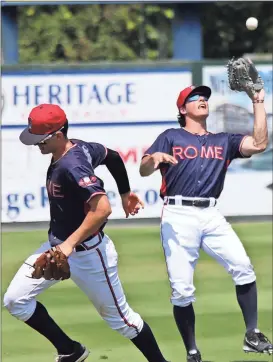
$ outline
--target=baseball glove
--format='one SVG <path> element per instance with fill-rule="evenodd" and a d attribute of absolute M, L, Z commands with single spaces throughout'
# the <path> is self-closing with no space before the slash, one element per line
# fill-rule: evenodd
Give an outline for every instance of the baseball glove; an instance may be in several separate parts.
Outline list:
<path fill-rule="evenodd" d="M 64 280 L 70 278 L 70 268 L 67 257 L 61 250 L 58 246 L 56 246 L 47 251 L 37 258 L 33 266 L 34 270 L 32 273 L 32 278 L 37 279 L 43 278 L 47 280 Z"/>
<path fill-rule="evenodd" d="M 239 58 L 236 61 L 234 57 L 228 62 L 227 66 L 228 78 L 230 89 L 241 92 L 246 92 L 250 98 L 253 98 L 254 94 L 264 88 L 264 83 L 257 70 L 255 66 L 250 59 Z"/>

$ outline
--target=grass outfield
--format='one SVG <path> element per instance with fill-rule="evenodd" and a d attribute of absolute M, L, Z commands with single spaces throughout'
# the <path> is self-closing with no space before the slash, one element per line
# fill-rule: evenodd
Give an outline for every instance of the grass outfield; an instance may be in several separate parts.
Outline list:
<path fill-rule="evenodd" d="M 172 309 L 169 299 L 170 293 L 160 241 L 158 228 L 145 228 L 133 229 L 126 228 L 122 229 L 106 229 L 107 233 L 113 240 L 119 253 L 119 272 L 129 303 L 151 326 L 165 356 L 172 362 L 186 362 L 185 351 L 172 316 Z M 248 361 L 271 362 L 273 358 L 266 356 L 243 354 L 242 343 L 244 332 L 244 324 L 236 298 L 232 280 L 218 264 L 202 252 L 196 269 L 195 284 L 197 288 L 195 308 L 197 320 L 197 341 L 205 361 L 222 362 L 239 362 Z M 145 361 L 143 357 L 131 343 L 109 328 L 100 318 L 83 293 L 69 280 L 60 283 L 44 293 L 38 300 L 44 303 L 52 316 L 71 337 L 87 345 L 92 350 L 88 361 L 135 362 Z M 271 340 L 272 336 L 272 223 L 252 223 L 250 224 L 235 224 L 234 228 L 242 240 L 256 270 L 259 296 L 259 327 Z M 55 352 L 50 343 L 23 323 L 10 316 L 7 311 L 3 309 L 2 318 L 2 362 L 46 362 L 53 361 Z M 2 233 L 2 293 L 4 293 L 11 279 L 23 260 L 45 240 L 46 232 L 37 231 L 33 232 Z"/>

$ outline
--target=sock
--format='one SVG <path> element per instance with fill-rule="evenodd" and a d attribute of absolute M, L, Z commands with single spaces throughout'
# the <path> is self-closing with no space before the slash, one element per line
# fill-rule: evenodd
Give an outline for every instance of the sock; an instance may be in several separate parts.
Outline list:
<path fill-rule="evenodd" d="M 247 331 L 257 329 L 257 291 L 256 282 L 251 282 L 253 283 L 242 285 L 236 285 L 236 293 L 238 302 L 242 311 Z"/>
<path fill-rule="evenodd" d="M 189 353 L 190 350 L 192 352 L 197 350 L 195 339 L 195 315 L 193 307 L 193 305 L 191 304 L 185 307 L 174 306 L 173 311 L 175 320 L 180 333 L 182 338 L 184 342 L 185 347 L 188 353 Z"/>
<path fill-rule="evenodd" d="M 145 321 L 142 329 L 138 336 L 130 340 L 134 343 L 134 344 L 143 354 L 149 362 L 167 362 L 164 358 L 161 352 L 153 334 L 149 326 Z"/>
<path fill-rule="evenodd" d="M 49 315 L 45 307 L 39 302 L 37 302 L 37 305 L 33 315 L 28 319 L 25 323 L 45 337 L 54 345 L 60 355 L 61 354 L 67 355 L 73 353 L 75 345 L 75 342 L 68 337 L 60 328 L 55 322 Z"/>

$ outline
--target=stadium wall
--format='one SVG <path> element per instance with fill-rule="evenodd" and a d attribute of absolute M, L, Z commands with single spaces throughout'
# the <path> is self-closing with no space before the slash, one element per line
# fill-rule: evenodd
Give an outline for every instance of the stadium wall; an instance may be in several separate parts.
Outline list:
<path fill-rule="evenodd" d="M 225 65 L 221 62 L 170 62 L 166 63 L 162 63 L 96 65 L 49 67 L 33 66 L 3 67 L 2 74 L 2 222 L 48 222 L 49 212 L 45 183 L 45 176 L 49 160 L 49 156 L 41 156 L 34 147 L 26 147 L 19 143 L 18 136 L 27 123 L 27 116 L 32 107 L 41 103 L 57 103 L 66 111 L 70 124 L 69 136 L 102 143 L 108 147 L 117 150 L 125 162 L 131 182 L 131 187 L 138 192 L 145 202 L 146 206 L 139 218 L 150 220 L 160 216 L 162 204 L 159 194 L 161 180 L 158 172 L 148 178 L 140 178 L 138 170 L 141 158 L 146 149 L 161 132 L 168 128 L 177 127 L 176 97 L 181 89 L 190 84 L 206 84 L 212 88 L 208 126 L 212 132 L 250 133 L 253 125 L 253 112 L 251 103 L 245 94 L 232 92 L 228 87 Z M 227 217 L 272 215 L 272 142 L 265 153 L 245 160 L 235 160 L 229 167 L 224 191 L 220 199 L 219 208 Z M 102 165 L 97 170 L 97 174 L 105 180 L 105 185 L 113 210 L 112 219 L 118 220 L 124 217 L 115 183 Z M 272 141 L 272 64 L 258 62 L 257 66 L 264 80 L 267 95 L 265 104 L 268 116 L 270 139 Z"/>

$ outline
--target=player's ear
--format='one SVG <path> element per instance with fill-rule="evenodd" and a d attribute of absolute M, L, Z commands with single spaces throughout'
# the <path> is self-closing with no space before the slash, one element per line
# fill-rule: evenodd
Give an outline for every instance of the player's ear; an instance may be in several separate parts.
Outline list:
<path fill-rule="evenodd" d="M 56 135 L 57 139 L 59 140 L 63 138 L 64 136 L 62 132 L 57 132 Z"/>
<path fill-rule="evenodd" d="M 179 110 L 182 115 L 185 115 L 187 113 L 186 110 L 185 106 L 182 106 Z"/>

